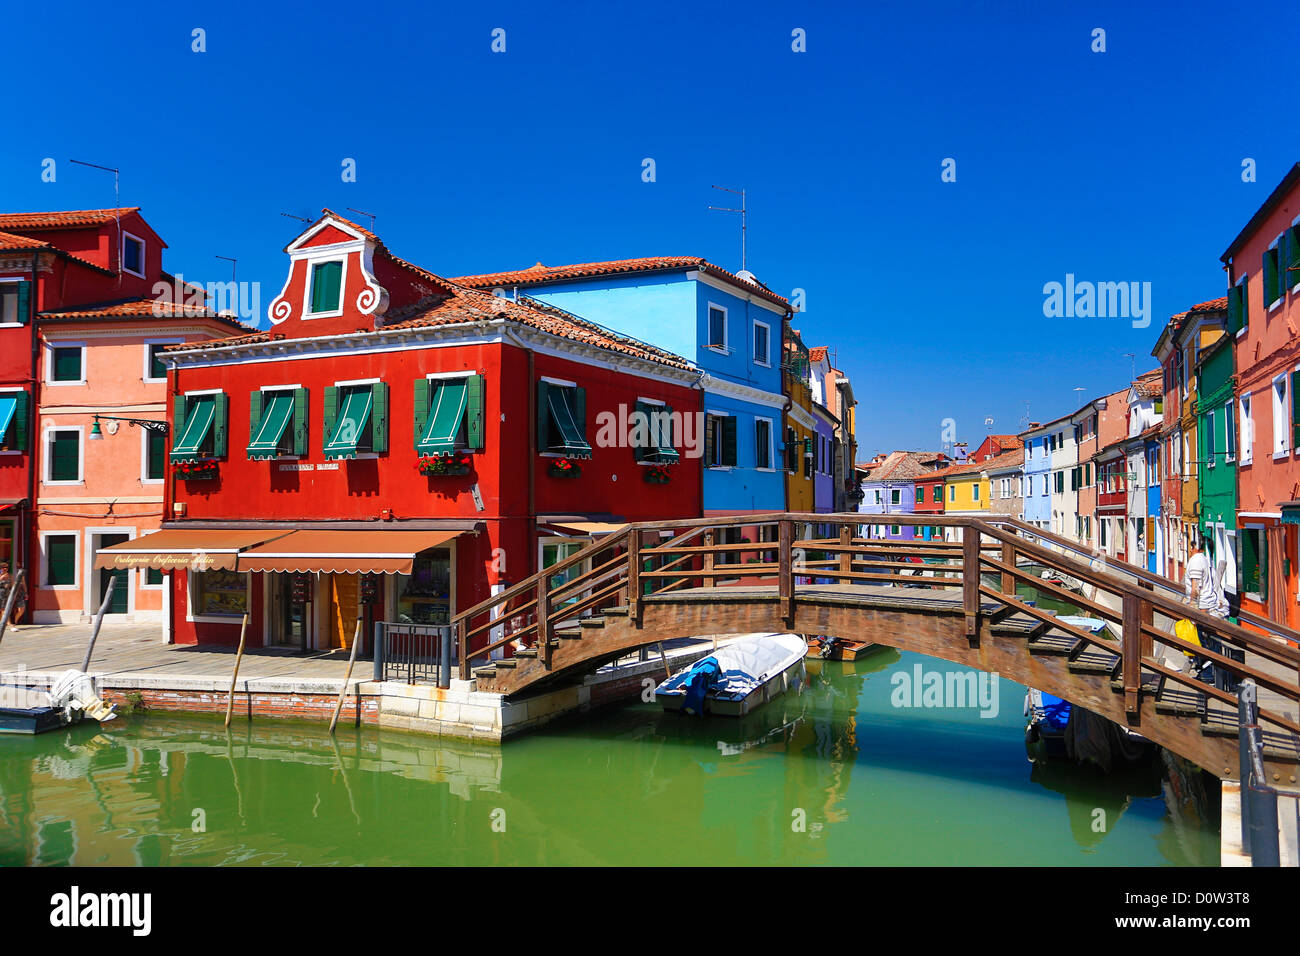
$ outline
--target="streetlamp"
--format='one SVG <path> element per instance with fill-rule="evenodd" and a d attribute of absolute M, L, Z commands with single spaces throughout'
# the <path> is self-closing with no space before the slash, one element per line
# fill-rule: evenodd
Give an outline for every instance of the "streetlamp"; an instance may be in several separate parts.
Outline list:
<path fill-rule="evenodd" d="M 100 426 L 100 420 L 124 422 L 166 436 L 169 431 L 169 423 L 164 420 L 143 419 L 100 415 L 94 415 L 91 432 L 88 437 L 89 440 L 101 440 L 103 436 Z"/>

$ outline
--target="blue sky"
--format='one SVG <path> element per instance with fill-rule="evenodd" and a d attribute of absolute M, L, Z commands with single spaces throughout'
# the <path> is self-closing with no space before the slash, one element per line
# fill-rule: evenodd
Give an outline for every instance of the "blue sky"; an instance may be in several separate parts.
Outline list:
<path fill-rule="evenodd" d="M 1225 291 L 1218 256 L 1297 158 L 1294 8 L 1253 4 L 1248 15 L 1201 1 L 1139 11 L 1127 3 L 914 3 L 815 8 L 802 4 L 713 5 L 339 3 L 327 0 L 309 6 L 133 4 L 127 17 L 100 3 L 16 5 L 6 12 L 7 71 L 19 77 L 0 158 L 1 207 L 16 211 L 111 206 L 112 176 L 68 164 L 70 157 L 121 168 L 121 204 L 138 205 L 169 245 L 166 266 L 198 281 L 230 277 L 218 255 L 238 257 L 240 279 L 261 281 L 263 310 L 285 279 L 283 248 L 301 225 L 280 213 L 314 217 L 322 206 L 367 210 L 392 251 L 442 275 L 645 255 L 702 255 L 727 268 L 739 269 L 738 224 L 708 204 L 733 205 L 712 183 L 749 190 L 749 268 L 779 293 L 806 289 L 807 311 L 795 319 L 809 345 L 829 345 L 857 388 L 861 451 L 937 447 L 944 418 L 973 446 L 988 431 L 1017 432 L 1025 415 L 1045 421 L 1126 384 L 1135 352 L 1137 372 L 1155 366 L 1150 351 L 1166 316 Z M 1044 282 L 1078 280 L 1151 282 L 1152 326 L 1135 330 L 1127 318 L 1044 318 Z M 940 182 L 942 159 L 956 159 L 956 183 Z M 43 158 L 57 160 L 57 182 L 40 181 Z M 357 160 L 357 182 L 341 182 L 343 158 Z M 490 52 L 493 28 L 506 30 L 506 53 Z M 193 28 L 206 30 L 207 53 L 191 52 Z M 1244 158 L 1257 161 L 1257 183 L 1241 182 Z M 791 51 L 793 29 L 806 30 L 807 53 Z M 1106 53 L 1091 52 L 1093 29 L 1106 30 Z M 657 181 L 642 182 L 642 159 L 655 159 Z"/>

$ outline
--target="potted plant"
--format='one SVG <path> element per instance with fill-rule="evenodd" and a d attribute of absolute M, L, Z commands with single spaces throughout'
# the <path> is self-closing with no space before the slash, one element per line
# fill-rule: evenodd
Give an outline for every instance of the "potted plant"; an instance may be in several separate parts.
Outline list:
<path fill-rule="evenodd" d="M 196 459 L 176 462 L 174 468 L 177 475 L 185 480 L 192 480 L 213 479 L 218 475 L 218 462 L 214 459 Z"/>
<path fill-rule="evenodd" d="M 643 478 L 647 483 L 660 484 L 666 484 L 670 482 L 671 478 L 668 468 L 663 465 L 652 465 L 645 468 L 643 472 Z"/>
<path fill-rule="evenodd" d="M 455 476 L 469 474 L 472 458 L 466 450 L 419 457 L 417 464 L 417 469 L 420 474 L 427 476 Z"/>
<path fill-rule="evenodd" d="M 548 473 L 551 477 L 562 478 L 577 478 L 581 473 L 581 465 L 576 461 L 565 458 L 553 459 L 548 466 Z"/>

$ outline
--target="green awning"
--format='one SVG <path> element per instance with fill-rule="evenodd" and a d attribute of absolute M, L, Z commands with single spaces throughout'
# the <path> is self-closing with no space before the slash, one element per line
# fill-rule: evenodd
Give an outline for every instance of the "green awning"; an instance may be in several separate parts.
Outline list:
<path fill-rule="evenodd" d="M 0 443 L 2 443 L 15 415 L 18 399 L 16 393 L 5 393 L 0 398 Z"/>
<path fill-rule="evenodd" d="M 553 442 L 547 450 L 575 457 L 591 457 L 592 450 L 577 423 L 569 397 L 573 390 L 565 388 L 550 388 L 547 394 L 551 424 L 560 432 L 561 440 L 558 444 Z"/>
<path fill-rule="evenodd" d="M 443 454 L 454 451 L 467 406 L 468 394 L 468 379 L 458 379 L 436 384 L 427 425 L 416 447 L 421 455 Z"/>
<path fill-rule="evenodd" d="M 215 395 L 203 395 L 196 398 L 187 406 L 183 432 L 174 444 L 170 457 L 172 461 L 181 461 L 194 460 L 200 457 L 199 450 L 212 426 L 215 412 Z"/>
<path fill-rule="evenodd" d="M 1300 525 L 1300 502 L 1295 502 L 1281 505 L 1281 524 L 1287 524 Z"/>
<path fill-rule="evenodd" d="M 643 462 L 658 464 L 676 464 L 679 460 L 679 456 L 672 442 L 672 430 L 671 409 L 666 406 L 654 406 L 639 402 L 637 410 L 645 415 L 648 428 L 648 445 L 640 459 Z"/>
<path fill-rule="evenodd" d="M 372 390 L 368 387 L 350 389 L 345 393 L 333 433 L 324 447 L 325 459 L 354 458 L 357 454 L 357 446 L 364 434 L 365 428 L 370 417 L 372 405 Z"/>
<path fill-rule="evenodd" d="M 264 407 L 262 415 L 247 450 L 248 460 L 266 460 L 276 457 L 282 436 L 293 413 L 294 397 L 292 393 L 273 393 L 269 402 Z"/>

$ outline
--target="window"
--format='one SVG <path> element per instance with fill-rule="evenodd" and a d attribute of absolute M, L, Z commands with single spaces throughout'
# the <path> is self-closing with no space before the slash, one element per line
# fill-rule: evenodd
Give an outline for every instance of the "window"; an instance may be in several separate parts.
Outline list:
<path fill-rule="evenodd" d="M 1272 380 L 1273 453 L 1275 456 L 1284 454 L 1290 449 L 1290 409 L 1289 405 L 1287 377 L 1285 373 Z"/>
<path fill-rule="evenodd" d="M 883 492 L 879 489 L 874 489 L 874 504 L 879 505 L 883 505 Z"/>
<path fill-rule="evenodd" d="M 47 432 L 47 444 L 46 483 L 76 483 L 82 481 L 81 456 L 81 429 L 52 429 Z"/>
<path fill-rule="evenodd" d="M 726 326 L 727 312 L 725 308 L 710 304 L 708 308 L 708 338 L 707 343 L 709 347 L 725 352 L 727 348 L 727 330 Z"/>
<path fill-rule="evenodd" d="M 1236 437 L 1235 416 L 1230 403 L 1223 408 L 1225 420 L 1225 461 L 1233 461 L 1236 457 Z"/>
<path fill-rule="evenodd" d="M 245 453 L 249 460 L 268 460 L 276 457 L 303 456 L 307 453 L 307 390 L 301 387 L 261 389 L 250 393 L 250 441 Z"/>
<path fill-rule="evenodd" d="M 916 486 L 914 490 L 914 497 L 916 502 L 924 503 L 924 490 L 923 486 Z"/>
<path fill-rule="evenodd" d="M 170 457 L 173 462 L 225 457 L 227 449 L 227 425 L 228 407 L 227 396 L 220 392 L 201 392 L 174 396 L 172 429 L 175 437 Z"/>
<path fill-rule="evenodd" d="M 1204 417 L 1205 436 L 1202 454 L 1207 468 L 1214 468 L 1216 461 L 1216 444 L 1214 411 L 1210 410 Z"/>
<path fill-rule="evenodd" d="M 1248 277 L 1244 276 L 1228 291 L 1228 332 L 1233 334 L 1248 327 L 1248 308 L 1247 285 Z"/>
<path fill-rule="evenodd" d="M 770 328 L 765 322 L 754 321 L 754 351 L 753 358 L 756 363 L 766 366 L 770 365 Z"/>
<path fill-rule="evenodd" d="M 705 426 L 705 466 L 710 467 L 733 467 L 737 464 L 736 447 L 736 418 L 730 415 L 707 414 Z"/>
<path fill-rule="evenodd" d="M 310 304 L 309 314 L 315 315 L 320 314 L 335 313 L 341 311 L 343 260 L 314 263 L 311 267 L 309 300 Z"/>
<path fill-rule="evenodd" d="M 1241 452 L 1240 461 L 1242 465 L 1249 465 L 1253 459 L 1253 450 L 1254 428 L 1251 412 L 1251 395 L 1247 393 L 1241 396 L 1239 405 L 1240 417 Z"/>
<path fill-rule="evenodd" d="M 247 573 L 225 570 L 210 570 L 199 572 L 188 572 L 188 578 L 192 616 L 240 617 L 248 610 Z"/>
<path fill-rule="evenodd" d="M 323 451 L 326 459 L 350 459 L 362 454 L 387 452 L 388 387 L 383 382 L 362 382 L 358 383 L 340 383 L 324 388 L 323 433 L 326 437 Z M 546 407 L 544 403 L 539 405 L 539 410 Z"/>
<path fill-rule="evenodd" d="M 145 586 L 161 586 L 163 583 L 163 576 L 162 571 L 156 568 L 150 567 L 145 569 Z"/>
<path fill-rule="evenodd" d="M 144 277 L 145 263 L 145 249 L 144 240 L 125 231 L 122 235 L 122 270 L 142 278 Z"/>
<path fill-rule="evenodd" d="M 27 391 L 0 391 L 0 451 L 26 451 L 27 442 L 30 406 L 30 397 Z"/>
<path fill-rule="evenodd" d="M 933 488 L 933 494 L 932 498 L 933 502 L 938 503 L 942 502 L 943 488 L 943 484 L 936 484 Z"/>
<path fill-rule="evenodd" d="M 29 317 L 30 309 L 30 293 L 31 285 L 30 281 L 6 282 L 0 282 L 0 324 L 24 324 Z"/>
<path fill-rule="evenodd" d="M 1265 530 L 1259 527 L 1246 527 L 1239 536 L 1242 551 L 1239 566 L 1239 588 L 1241 592 L 1254 595 L 1258 598 L 1267 593 L 1267 544 Z"/>
<path fill-rule="evenodd" d="M 901 505 L 901 489 L 891 489 L 890 494 L 890 501 L 891 505 Z"/>
<path fill-rule="evenodd" d="M 755 464 L 756 468 L 768 469 L 772 467 L 772 423 L 769 419 L 755 418 Z"/>
<path fill-rule="evenodd" d="M 444 377 L 427 377 L 414 382 L 414 408 L 413 431 L 417 453 L 423 456 L 445 454 L 462 449 L 481 450 L 484 446 L 484 377 L 476 374 L 468 376 Z M 670 420 L 662 437 L 666 447 L 662 450 L 657 443 L 665 423 L 659 414 L 666 410 L 671 416 L 671 410 L 666 405 L 637 401 L 635 411 L 641 415 L 637 420 L 648 426 L 645 435 L 633 435 L 645 439 L 636 450 L 637 460 L 651 460 L 651 454 L 671 454 L 671 461 L 677 461 L 676 453 L 672 452 Z M 548 386 L 546 403 L 538 405 L 540 413 L 550 414 Z"/>
<path fill-rule="evenodd" d="M 949 502 L 955 502 L 956 498 L 956 486 L 954 485 L 949 487 Z"/>
<path fill-rule="evenodd" d="M 975 503 L 980 501 L 980 486 L 978 482 L 974 482 L 971 487 L 972 493 L 972 499 Z"/>
<path fill-rule="evenodd" d="M 890 525 L 890 532 L 891 536 L 896 537 L 901 536 L 901 529 L 899 525 Z"/>
<path fill-rule="evenodd" d="M 66 382 L 75 383 L 83 383 L 84 347 L 80 345 L 67 345 L 50 347 L 50 381 L 60 383 Z"/>
<path fill-rule="evenodd" d="M 142 429 L 144 433 L 145 452 L 144 480 L 149 481 L 160 481 L 164 478 L 166 454 L 166 434 L 152 429 Z"/>
<path fill-rule="evenodd" d="M 75 587 L 77 582 L 76 569 L 76 550 L 77 538 L 75 534 L 48 534 L 43 537 L 44 545 L 45 568 L 44 587 Z"/>
<path fill-rule="evenodd" d="M 1264 252 L 1262 258 L 1263 268 L 1262 272 L 1263 292 L 1263 301 L 1266 309 L 1270 308 L 1283 296 L 1283 283 L 1280 268 L 1280 249 L 1276 243 Z"/>
<path fill-rule="evenodd" d="M 145 381 L 155 381 L 166 380 L 166 366 L 161 357 L 162 350 L 175 343 L 154 342 L 146 344 L 146 362 Z"/>

